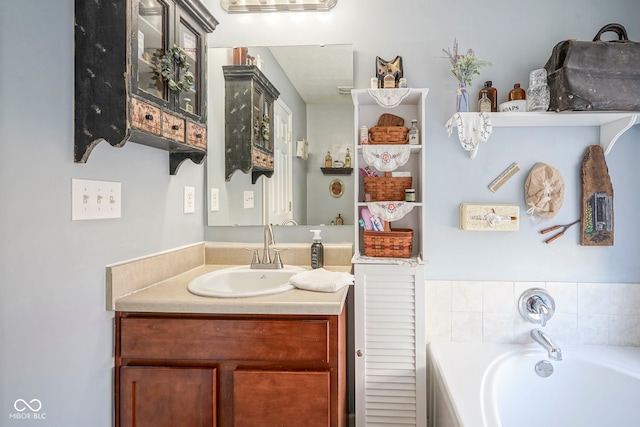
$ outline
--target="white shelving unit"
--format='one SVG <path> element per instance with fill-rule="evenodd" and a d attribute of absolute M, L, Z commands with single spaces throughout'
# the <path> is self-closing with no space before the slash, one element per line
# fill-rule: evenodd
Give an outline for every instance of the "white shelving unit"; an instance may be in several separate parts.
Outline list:
<path fill-rule="evenodd" d="M 358 175 L 355 180 L 355 252 L 354 259 L 355 285 L 354 303 L 355 315 L 355 334 L 356 426 L 426 426 L 426 354 L 424 262 L 422 256 L 425 245 L 423 227 L 425 192 L 425 100 L 429 89 L 411 89 L 399 105 L 393 108 L 384 108 L 365 90 L 352 90 L 354 106 L 354 139 L 357 148 L 354 157 L 354 170 Z M 360 218 L 360 209 L 365 206 L 363 190 L 363 179 L 358 168 L 366 166 L 359 141 L 359 128 L 364 125 L 371 128 L 385 112 L 402 117 L 408 123 L 417 118 L 420 131 L 420 144 L 411 146 L 410 160 L 396 170 L 411 172 L 412 186 L 416 191 L 416 200 L 411 211 L 401 219 L 393 222 L 393 228 L 411 228 L 414 232 L 412 256 L 408 259 L 378 258 L 363 258 L 363 233 L 356 220 Z"/>
<path fill-rule="evenodd" d="M 640 123 L 640 113 L 634 112 L 582 112 L 568 112 L 510 112 L 486 113 L 491 120 L 493 128 L 508 127 L 525 127 L 584 126 L 598 126 L 600 130 L 600 143 L 605 154 L 609 153 L 619 138 L 630 128 L 634 125 Z M 459 113 L 464 115 L 477 115 L 477 112 Z"/>
<path fill-rule="evenodd" d="M 416 192 L 416 200 L 413 210 L 401 220 L 392 223 L 395 228 L 410 228 L 414 230 L 413 252 L 411 256 L 421 262 L 424 241 L 422 231 L 422 218 L 423 202 L 425 198 L 424 156 L 425 128 L 424 107 L 428 89 L 424 88 L 412 88 L 400 104 L 393 108 L 386 108 L 382 106 L 370 95 L 368 90 L 353 90 L 352 94 L 354 105 L 354 139 L 357 149 L 354 158 L 354 171 L 356 175 L 354 193 L 356 198 L 354 218 L 360 218 L 360 209 L 365 206 L 363 190 L 363 179 L 358 169 L 366 166 L 362 154 L 362 148 L 359 144 L 359 128 L 364 125 L 370 128 L 375 126 L 380 116 L 385 113 L 393 114 L 404 118 L 406 124 L 410 124 L 412 119 L 417 119 L 420 132 L 420 138 L 421 144 L 411 146 L 411 157 L 408 163 L 398 169 L 400 171 L 410 171 L 412 176 L 412 185 Z M 363 254 L 363 237 L 360 228 L 355 226 L 355 254 Z"/>

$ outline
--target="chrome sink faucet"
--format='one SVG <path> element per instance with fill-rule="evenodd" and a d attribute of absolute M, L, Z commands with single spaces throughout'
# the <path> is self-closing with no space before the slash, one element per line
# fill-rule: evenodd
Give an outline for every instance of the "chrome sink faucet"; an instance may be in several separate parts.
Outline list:
<path fill-rule="evenodd" d="M 266 224 L 264 228 L 263 243 L 263 255 L 262 264 L 271 264 L 270 251 L 270 245 L 275 243 L 272 226 L 270 224 Z"/>
<path fill-rule="evenodd" d="M 542 330 L 536 328 L 531 330 L 531 335 L 532 339 L 542 346 L 548 353 L 548 357 L 553 360 L 560 361 L 562 360 L 562 352 L 560 348 L 555 345 L 549 336 L 545 334 Z"/>
<path fill-rule="evenodd" d="M 275 244 L 272 226 L 268 224 L 264 226 L 263 243 L 263 256 L 261 261 L 258 253 L 258 249 L 254 249 L 244 248 L 253 252 L 253 256 L 250 268 L 255 269 L 282 269 L 284 266 L 279 253 L 288 249 L 274 249 L 274 256 L 272 261 L 270 251 L 270 245 Z"/>

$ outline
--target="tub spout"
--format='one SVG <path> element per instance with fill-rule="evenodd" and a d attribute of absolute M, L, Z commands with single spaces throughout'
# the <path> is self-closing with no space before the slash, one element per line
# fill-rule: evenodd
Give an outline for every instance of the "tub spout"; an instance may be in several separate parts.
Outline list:
<path fill-rule="evenodd" d="M 562 352 L 560 348 L 556 346 L 553 342 L 542 330 L 538 329 L 531 329 L 531 335 L 532 339 L 542 346 L 546 350 L 548 351 L 548 357 L 553 360 L 560 361 L 562 360 Z"/>

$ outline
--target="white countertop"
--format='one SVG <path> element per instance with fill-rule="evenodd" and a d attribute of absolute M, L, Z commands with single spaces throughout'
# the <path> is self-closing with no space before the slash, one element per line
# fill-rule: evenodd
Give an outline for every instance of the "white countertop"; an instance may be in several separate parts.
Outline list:
<path fill-rule="evenodd" d="M 115 300 L 115 310 L 130 312 L 194 313 L 209 314 L 276 314 L 299 315 L 317 314 L 322 315 L 339 315 L 343 308 L 349 288 L 346 287 L 334 293 L 324 292 L 315 292 L 296 289 L 277 294 L 263 296 L 242 298 L 221 298 L 197 296 L 189 292 L 187 288 L 188 282 L 200 275 L 222 268 L 230 267 L 230 265 L 216 265 L 206 264 L 130 294 L 121 297 Z M 325 269 L 335 271 L 349 271 L 351 266 L 324 266 Z"/>

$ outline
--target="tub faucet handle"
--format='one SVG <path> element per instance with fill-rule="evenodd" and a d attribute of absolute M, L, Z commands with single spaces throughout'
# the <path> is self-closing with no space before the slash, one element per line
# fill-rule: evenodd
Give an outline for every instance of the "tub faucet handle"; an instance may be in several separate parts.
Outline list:
<path fill-rule="evenodd" d="M 518 305 L 519 311 L 522 317 L 526 320 L 532 323 L 536 323 L 541 325 L 541 327 L 545 327 L 547 322 L 553 315 L 555 311 L 555 303 L 553 298 L 545 289 L 539 288 L 531 288 L 523 292 L 520 297 Z"/>
<path fill-rule="evenodd" d="M 545 301 L 538 295 L 533 295 L 528 299 L 529 310 L 534 313 L 537 313 L 540 319 L 540 323 L 542 327 L 546 326 L 547 317 L 549 312 L 549 308 Z"/>

